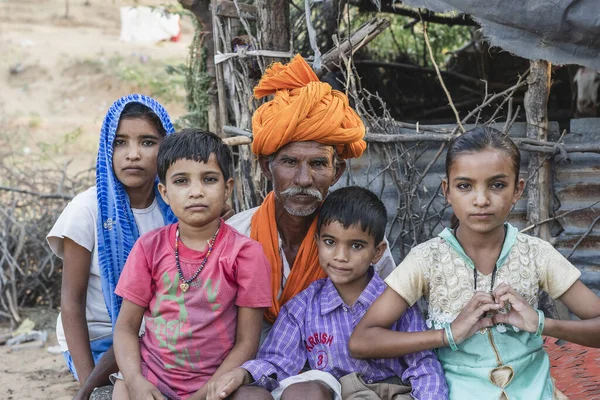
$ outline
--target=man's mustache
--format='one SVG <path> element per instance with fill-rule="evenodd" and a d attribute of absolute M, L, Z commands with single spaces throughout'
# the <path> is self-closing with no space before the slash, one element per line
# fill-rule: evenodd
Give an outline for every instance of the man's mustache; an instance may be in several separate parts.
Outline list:
<path fill-rule="evenodd" d="M 284 197 L 289 197 L 299 195 L 309 196 L 313 197 L 319 201 L 323 200 L 322 194 L 316 189 L 309 188 L 305 188 L 291 187 L 281 192 L 280 195 Z"/>

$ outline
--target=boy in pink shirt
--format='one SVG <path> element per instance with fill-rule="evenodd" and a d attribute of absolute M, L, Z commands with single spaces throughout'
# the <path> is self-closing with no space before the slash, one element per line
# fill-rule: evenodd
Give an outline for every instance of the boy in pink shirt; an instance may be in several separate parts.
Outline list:
<path fill-rule="evenodd" d="M 220 216 L 222 207 L 234 188 L 230 172 L 232 153 L 217 135 L 188 128 L 163 140 L 158 155 L 159 192 L 180 222 L 150 232 L 140 238 L 131 250 L 115 292 L 124 299 L 116 325 L 114 345 L 117 362 L 121 372 L 116 378 L 113 399 L 145 398 L 160 399 L 205 399 L 209 381 L 255 357 L 259 342 L 263 309 L 271 305 L 270 267 L 260 244 L 239 233 L 224 223 Z M 145 335 L 137 338 L 143 316 L 145 323 Z"/>

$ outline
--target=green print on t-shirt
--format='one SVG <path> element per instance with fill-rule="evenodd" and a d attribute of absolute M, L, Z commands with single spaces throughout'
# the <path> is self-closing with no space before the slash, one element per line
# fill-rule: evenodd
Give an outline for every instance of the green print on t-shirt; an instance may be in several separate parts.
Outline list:
<path fill-rule="evenodd" d="M 178 350 L 176 347 L 179 339 L 182 338 L 191 337 L 192 333 L 189 326 L 185 324 L 188 320 L 188 312 L 184 303 L 184 294 L 182 291 L 178 296 L 178 291 L 179 287 L 176 283 L 178 278 L 178 273 L 171 279 L 166 271 L 162 278 L 164 287 L 168 294 L 159 294 L 154 308 L 152 311 L 152 315 L 155 325 L 154 334 L 159 343 L 159 347 L 169 349 L 175 356 L 175 365 L 165 362 L 164 367 L 168 369 L 179 367 L 185 367 L 186 361 L 189 363 L 189 368 L 195 369 L 194 363 L 197 363 L 200 359 L 199 350 L 196 350 L 194 359 L 193 361 L 188 349 L 184 347 Z M 179 318 L 171 320 L 166 320 L 161 309 L 162 302 L 168 302 L 173 300 L 179 307 Z"/>
<path fill-rule="evenodd" d="M 220 304 L 216 302 L 220 280 L 217 280 L 215 284 L 214 288 L 213 288 L 211 279 L 210 278 L 205 282 L 204 287 L 206 290 L 207 295 L 207 299 L 209 303 L 214 303 L 211 307 L 212 310 L 215 311 L 220 307 Z"/>

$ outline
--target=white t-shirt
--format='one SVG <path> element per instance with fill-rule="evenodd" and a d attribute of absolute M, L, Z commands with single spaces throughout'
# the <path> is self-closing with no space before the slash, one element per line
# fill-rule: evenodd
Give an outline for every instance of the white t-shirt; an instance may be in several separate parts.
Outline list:
<path fill-rule="evenodd" d="M 53 252 L 62 260 L 64 252 L 64 237 L 68 238 L 91 252 L 91 261 L 86 303 L 86 316 L 90 341 L 112 336 L 112 326 L 102 292 L 97 250 L 98 243 L 97 232 L 97 217 L 98 213 L 96 187 L 94 186 L 77 195 L 65 208 L 47 236 L 48 243 Z M 156 198 L 147 209 L 132 209 L 140 235 L 160 227 L 164 226 L 164 220 L 157 203 Z M 62 351 L 68 351 L 67 343 L 65 337 L 61 316 L 59 313 L 56 330 L 57 338 Z"/>

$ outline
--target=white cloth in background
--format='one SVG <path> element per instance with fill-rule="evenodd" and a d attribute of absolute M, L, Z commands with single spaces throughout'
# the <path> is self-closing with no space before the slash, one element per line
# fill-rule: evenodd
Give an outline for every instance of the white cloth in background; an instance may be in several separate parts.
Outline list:
<path fill-rule="evenodd" d="M 164 40 L 168 40 L 179 35 L 180 31 L 180 16 L 175 14 L 167 13 L 164 9 L 156 7 L 135 6 L 135 7 L 120 7 L 121 21 L 121 28 L 120 41 L 127 42 L 156 43 Z"/>

